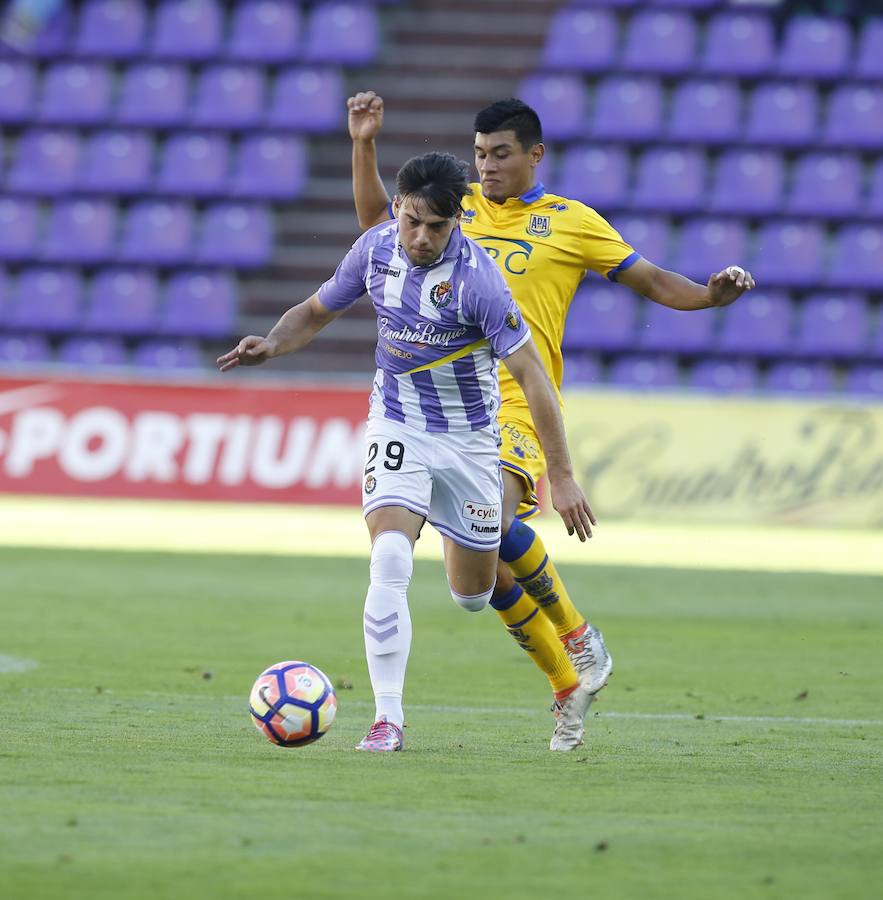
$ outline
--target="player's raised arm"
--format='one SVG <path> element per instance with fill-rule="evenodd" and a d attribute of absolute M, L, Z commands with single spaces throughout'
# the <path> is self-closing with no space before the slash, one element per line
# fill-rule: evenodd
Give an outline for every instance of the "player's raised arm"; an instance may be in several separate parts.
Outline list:
<path fill-rule="evenodd" d="M 384 108 L 382 98 L 372 91 L 358 93 L 347 100 L 349 132 L 353 143 L 352 158 L 353 196 L 360 227 L 366 229 L 389 219 L 389 198 L 379 173 L 377 162 L 375 139 L 382 126 Z"/>
<path fill-rule="evenodd" d="M 673 309 L 689 311 L 729 305 L 746 291 L 754 288 L 755 283 L 751 273 L 738 266 L 734 265 L 712 275 L 705 286 L 696 283 L 682 275 L 663 269 L 644 259 L 640 259 L 617 275 L 616 280 L 657 303 Z"/>
<path fill-rule="evenodd" d="M 569 534 L 577 533 L 582 542 L 592 535 L 591 525 L 597 523 L 588 501 L 574 477 L 559 406 L 555 392 L 533 340 L 529 340 L 507 357 L 503 361 L 524 392 L 546 458 L 553 505 L 564 522 Z"/>
<path fill-rule="evenodd" d="M 261 364 L 272 358 L 288 353 L 297 351 L 308 344 L 318 332 L 341 314 L 343 310 L 329 310 L 322 303 L 317 293 L 306 300 L 288 310 L 280 319 L 266 337 L 251 335 L 243 338 L 235 348 L 218 358 L 216 362 L 221 372 L 226 372 L 238 366 L 253 366 Z"/>

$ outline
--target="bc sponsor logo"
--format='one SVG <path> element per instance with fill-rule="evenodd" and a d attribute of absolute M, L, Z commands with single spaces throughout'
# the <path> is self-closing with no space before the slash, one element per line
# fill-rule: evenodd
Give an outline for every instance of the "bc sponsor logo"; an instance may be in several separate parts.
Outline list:
<path fill-rule="evenodd" d="M 507 272 L 514 275 L 520 275 L 525 274 L 533 249 L 533 245 L 526 241 L 485 236 L 474 238 L 496 262 L 502 268 Z"/>
<path fill-rule="evenodd" d="M 364 484 L 364 491 L 366 495 L 372 494 L 376 488 L 377 484 L 376 478 L 372 475 L 368 475 L 365 479 Z"/>
<path fill-rule="evenodd" d="M 430 304 L 437 309 L 445 308 L 450 302 L 453 296 L 453 288 L 450 281 L 442 281 L 431 288 L 429 295 Z"/>
<path fill-rule="evenodd" d="M 532 214 L 527 229 L 528 234 L 539 237 L 548 237 L 551 233 L 551 217 L 547 215 Z"/>
<path fill-rule="evenodd" d="M 485 504 L 466 500 L 463 506 L 463 516 L 468 519 L 479 522 L 490 522 L 499 521 L 500 515 L 500 506 L 497 504 Z"/>

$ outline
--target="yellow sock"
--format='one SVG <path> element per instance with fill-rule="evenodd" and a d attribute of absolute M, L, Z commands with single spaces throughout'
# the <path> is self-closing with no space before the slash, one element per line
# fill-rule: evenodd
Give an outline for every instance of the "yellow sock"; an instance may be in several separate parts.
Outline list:
<path fill-rule="evenodd" d="M 516 584 L 510 591 L 501 597 L 492 599 L 491 603 L 515 640 L 531 657 L 536 664 L 547 676 L 556 699 L 560 699 L 572 692 L 578 684 L 578 675 L 551 623 L 543 616 L 539 614 L 539 610 L 533 599 Z"/>
<path fill-rule="evenodd" d="M 558 637 L 562 639 L 581 628 L 586 620 L 574 605 L 553 563 L 549 558 L 542 540 L 528 525 L 516 519 L 503 538 L 500 550 L 500 558 L 508 564 L 517 582 L 534 600 L 539 608 L 555 627 Z"/>

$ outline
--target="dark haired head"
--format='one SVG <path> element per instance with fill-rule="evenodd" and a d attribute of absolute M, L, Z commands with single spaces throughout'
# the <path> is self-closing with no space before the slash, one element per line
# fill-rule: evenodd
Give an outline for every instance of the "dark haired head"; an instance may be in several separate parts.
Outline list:
<path fill-rule="evenodd" d="M 474 130 L 485 135 L 502 131 L 513 131 L 525 152 L 543 140 L 541 122 L 536 112 L 521 100 L 513 98 L 496 102 L 481 110 L 475 117 Z"/>
<path fill-rule="evenodd" d="M 469 186 L 470 165 L 449 153 L 430 152 L 410 159 L 400 169 L 396 178 L 396 192 L 400 199 L 421 200 L 435 214 L 444 218 L 454 218 L 461 210 L 461 203 L 463 196 L 471 192 Z"/>

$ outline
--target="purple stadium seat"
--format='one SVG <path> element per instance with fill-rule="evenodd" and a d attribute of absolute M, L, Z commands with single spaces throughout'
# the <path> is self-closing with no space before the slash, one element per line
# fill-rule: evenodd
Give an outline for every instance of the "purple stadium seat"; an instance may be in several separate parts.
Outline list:
<path fill-rule="evenodd" d="M 669 263 L 669 226 L 666 218 L 641 214 L 624 214 L 612 218 L 611 223 L 628 243 L 632 245 L 644 258 L 665 268 Z"/>
<path fill-rule="evenodd" d="M 769 82 L 756 87 L 750 98 L 746 135 L 751 141 L 786 146 L 799 146 L 813 143 L 817 132 L 818 106 L 816 92 L 810 84 Z"/>
<path fill-rule="evenodd" d="M 29 56 L 47 60 L 56 59 L 66 53 L 70 45 L 70 38 L 73 20 L 72 4 L 65 2 L 60 4 L 59 8 L 37 33 L 27 50 Z"/>
<path fill-rule="evenodd" d="M 265 86 L 263 73 L 260 68 L 228 64 L 206 67 L 201 74 L 196 89 L 196 97 L 192 118 L 194 125 L 225 128 L 246 128 L 257 125 L 263 116 Z"/>
<path fill-rule="evenodd" d="M 828 153 L 809 153 L 798 159 L 793 169 L 791 194 L 787 207 L 790 212 L 826 216 L 845 216 L 858 214 L 860 207 L 860 198 L 862 183 L 862 171 L 861 162 L 856 156 Z"/>
<path fill-rule="evenodd" d="M 825 245 L 825 233 L 819 224 L 793 220 L 768 222 L 762 225 L 757 234 L 755 253 L 748 266 L 759 284 L 773 286 L 783 285 L 812 287 L 818 284 L 821 277 Z"/>
<path fill-rule="evenodd" d="M 567 140 L 579 137 L 585 131 L 586 93 L 582 78 L 576 74 L 559 73 L 561 74 L 538 74 L 530 75 L 521 82 L 517 95 L 526 103 L 536 110 L 543 124 L 544 137 L 553 140 Z"/>
<path fill-rule="evenodd" d="M 797 16 L 786 23 L 778 61 L 778 71 L 784 75 L 802 77 L 825 78 L 836 78 L 845 75 L 850 68 L 852 35 L 848 22 L 844 19 L 826 18 L 811 16 Z"/>
<path fill-rule="evenodd" d="M 26 260 L 36 255 L 36 248 L 40 223 L 40 210 L 37 201 L 0 195 L 0 260 L 13 261 Z"/>
<path fill-rule="evenodd" d="M 8 324 L 20 329 L 53 332 L 61 332 L 75 330 L 79 324 L 82 289 L 81 279 L 76 272 L 66 269 L 29 268 L 19 274 L 16 290 L 7 320 Z"/>
<path fill-rule="evenodd" d="M 51 351 L 47 340 L 41 335 L 0 335 L 0 368 L 8 368 L 20 366 L 29 366 L 45 364 L 51 360 Z"/>
<path fill-rule="evenodd" d="M 691 212 L 703 207 L 706 198 L 705 191 L 706 174 L 705 156 L 699 149 L 653 148 L 644 152 L 638 161 L 635 188 L 632 200 L 632 206 L 642 209 L 678 212 Z"/>
<path fill-rule="evenodd" d="M 284 70 L 279 73 L 273 86 L 267 120 L 268 124 L 275 127 L 307 132 L 326 132 L 337 128 L 342 119 L 345 96 L 343 78 L 339 71 L 332 69 L 293 68 Z"/>
<path fill-rule="evenodd" d="M 18 123 L 28 121 L 33 114 L 36 90 L 36 80 L 34 67 L 25 60 L 0 59 L 0 123 Z"/>
<path fill-rule="evenodd" d="M 869 364 L 854 366 L 848 371 L 845 384 L 845 390 L 852 394 L 871 395 L 878 397 L 883 396 L 883 366 Z"/>
<path fill-rule="evenodd" d="M 590 384 L 601 384 L 601 366 L 597 356 L 585 353 L 578 353 L 566 356 L 564 361 L 563 382 L 564 387 L 584 386 Z"/>
<path fill-rule="evenodd" d="M 877 289 L 883 289 L 883 227 L 875 223 L 863 225 L 854 224 L 842 226 L 834 236 L 831 262 L 826 281 L 832 286 Z"/>
<path fill-rule="evenodd" d="M 883 142 L 883 86 L 842 85 L 834 89 L 828 99 L 828 113 L 824 133 L 825 142 L 832 145 L 874 149 L 879 149 Z"/>
<path fill-rule="evenodd" d="M 692 16 L 685 12 L 662 10 L 649 10 L 632 15 L 627 27 L 621 64 L 624 69 L 633 71 L 667 75 L 684 73 L 693 67 L 695 61 L 696 25 Z"/>
<path fill-rule="evenodd" d="M 0 267 L 0 315 L 2 315 L 2 311 L 5 304 L 6 297 L 9 292 L 9 282 L 7 273 L 5 267 Z M 3 198 L 0 198 L 0 206 L 3 202 Z"/>
<path fill-rule="evenodd" d="M 118 59 L 138 56 L 143 49 L 146 27 L 145 4 L 140 0 L 87 0 L 81 9 L 75 43 L 76 52 L 81 55 Z"/>
<path fill-rule="evenodd" d="M 202 264 L 248 268 L 263 266 L 269 261 L 272 250 L 272 224 L 269 211 L 265 207 L 255 204 L 232 204 L 220 203 L 208 208 L 203 215 L 201 235 L 196 260 Z"/>
<path fill-rule="evenodd" d="M 614 8 L 628 8 L 636 5 L 641 0 L 571 0 L 571 4 L 576 7 L 584 6 L 595 7 L 600 6 Z"/>
<path fill-rule="evenodd" d="M 184 341 L 148 341 L 142 343 L 135 349 L 132 362 L 136 367 L 153 370 L 156 375 L 169 369 L 173 375 L 177 370 L 195 369 L 202 368 L 202 363 L 197 345 Z"/>
<path fill-rule="evenodd" d="M 690 387 L 708 390 L 724 392 L 743 392 L 755 390 L 757 381 L 757 371 L 755 365 L 749 360 L 724 360 L 712 358 L 699 360 L 691 369 L 689 375 Z"/>
<path fill-rule="evenodd" d="M 781 157 L 775 151 L 753 151 L 733 150 L 720 155 L 715 168 L 709 204 L 710 209 L 718 212 L 750 214 L 766 214 L 774 212 L 780 208 L 784 177 L 784 169 Z"/>
<path fill-rule="evenodd" d="M 230 58 L 242 61 L 260 62 L 269 64 L 289 62 L 298 56 L 301 38 L 301 16 L 299 6 L 280 0 L 245 0 L 236 4 L 233 14 L 227 53 Z"/>
<path fill-rule="evenodd" d="M 161 58 L 192 61 L 209 59 L 220 53 L 223 28 L 223 12 L 214 0 L 162 0 L 155 14 L 151 51 L 154 56 Z"/>
<path fill-rule="evenodd" d="M 109 114 L 111 91 L 111 73 L 107 67 L 99 63 L 64 62 L 54 64 L 47 69 L 43 77 L 41 102 L 39 106 L 38 115 L 43 122 L 51 124 L 94 124 L 104 121 Z"/>
<path fill-rule="evenodd" d="M 765 74 L 771 67 L 775 57 L 775 41 L 772 21 L 766 17 L 735 12 L 723 12 L 713 16 L 707 24 L 701 67 L 707 73 L 730 75 L 755 76 Z"/>
<path fill-rule="evenodd" d="M 677 365 L 673 359 L 664 356 L 626 355 L 616 358 L 609 369 L 608 380 L 613 384 L 625 387 L 640 389 L 662 389 L 677 386 L 679 382 L 679 374 Z"/>
<path fill-rule="evenodd" d="M 152 334 L 155 330 L 157 322 L 158 290 L 156 276 L 148 270 L 134 269 L 107 269 L 97 274 L 91 286 L 91 296 L 82 327 L 89 332 L 128 335 Z"/>
<path fill-rule="evenodd" d="M 835 387 L 834 371 L 829 365 L 822 363 L 815 363 L 811 364 L 784 361 L 773 364 L 767 372 L 764 385 L 767 390 L 776 392 L 803 393 L 828 393 L 834 391 Z"/>
<path fill-rule="evenodd" d="M 870 18 L 865 21 L 860 33 L 854 71 L 855 76 L 877 80 L 883 80 L 883 18 Z"/>
<path fill-rule="evenodd" d="M 163 265 L 181 264 L 189 260 L 191 253 L 191 241 L 193 230 L 193 209 L 185 203 L 169 203 L 157 201 L 141 201 L 132 206 L 127 217 L 118 257 L 121 261 Z"/>
<path fill-rule="evenodd" d="M 755 289 L 742 297 L 734 304 L 722 310 L 721 323 L 717 344 L 719 350 L 734 353 L 741 353 L 759 356 L 775 356 L 787 352 L 791 345 L 792 317 L 792 306 L 788 296 L 780 292 Z"/>
<path fill-rule="evenodd" d="M 117 104 L 117 120 L 126 124 L 151 127 L 163 127 L 183 124 L 188 119 L 189 74 L 185 66 L 150 63 L 133 65 L 125 71 L 120 88 L 120 98 Z"/>
<path fill-rule="evenodd" d="M 606 10 L 598 9 L 582 9 L 578 7 L 568 7 L 559 10 L 554 14 L 548 28 L 542 56 L 542 66 L 546 69 L 562 69 L 571 71 L 600 72 L 615 68 L 618 44 L 618 23 L 616 17 Z"/>
<path fill-rule="evenodd" d="M 862 296 L 845 294 L 814 294 L 805 298 L 800 307 L 796 343 L 796 348 L 802 355 L 841 356 L 861 356 L 869 341 L 868 301 Z"/>
<path fill-rule="evenodd" d="M 170 136 L 163 149 L 156 185 L 156 192 L 177 196 L 207 197 L 226 194 L 227 190 L 227 174 L 229 167 L 229 145 L 223 134 L 180 132 Z"/>
<path fill-rule="evenodd" d="M 644 0 L 649 6 L 665 8 L 681 8 L 699 10 L 706 10 L 721 5 L 721 0 Z"/>
<path fill-rule="evenodd" d="M 629 182 L 629 155 L 623 148 L 591 145 L 572 145 L 565 151 L 561 164 L 557 189 L 558 193 L 582 202 L 594 208 L 604 210 L 625 206 Z"/>
<path fill-rule="evenodd" d="M 234 329 L 237 303 L 235 282 L 229 276 L 217 273 L 183 272 L 172 276 L 166 288 L 163 307 L 157 332 L 163 334 L 196 337 L 223 337 L 231 334 Z"/>
<path fill-rule="evenodd" d="M 877 310 L 876 324 L 871 339 L 870 355 L 877 359 L 883 359 L 883 312 L 879 306 Z"/>
<path fill-rule="evenodd" d="M 239 145 L 232 185 L 232 195 L 245 198 L 290 200 L 299 196 L 306 187 L 308 176 L 307 148 L 302 140 L 294 136 L 282 136 L 263 134 L 255 134 L 243 138 Z"/>
<path fill-rule="evenodd" d="M 21 133 L 18 140 L 15 158 L 7 178 L 7 185 L 21 192 L 52 196 L 69 191 L 75 184 L 80 158 L 80 145 L 76 134 L 70 131 L 35 129 Z"/>
<path fill-rule="evenodd" d="M 85 149 L 85 159 L 79 182 L 80 187 L 93 193 L 136 194 L 145 192 L 148 188 L 152 171 L 153 144 L 148 134 L 138 131 L 105 131 L 93 133 Z"/>
<path fill-rule="evenodd" d="M 65 341 L 60 345 L 58 353 L 58 362 L 68 366 L 90 369 L 94 367 L 118 367 L 125 366 L 127 362 L 127 354 L 124 344 L 118 338 L 110 337 L 73 337 Z"/>
<path fill-rule="evenodd" d="M 633 346 L 635 339 L 634 332 L 638 297 L 630 290 L 620 286 L 595 282 L 584 285 L 576 292 L 567 317 L 563 347 L 571 351 L 590 349 L 619 350 Z"/>
<path fill-rule="evenodd" d="M 877 160 L 872 170 L 870 185 L 870 192 L 868 197 L 865 211 L 870 217 L 883 218 L 883 157 Z"/>
<path fill-rule="evenodd" d="M 742 97 L 736 82 L 706 79 L 682 81 L 673 90 L 671 115 L 668 120 L 668 132 L 670 137 L 680 140 L 714 143 L 736 140 L 740 137 Z"/>
<path fill-rule="evenodd" d="M 47 262 L 92 264 L 107 260 L 113 257 L 116 232 L 116 207 L 112 202 L 81 199 L 57 200 L 51 209 L 41 255 Z"/>
<path fill-rule="evenodd" d="M 600 81 L 597 89 L 590 133 L 593 138 L 636 140 L 646 140 L 658 135 L 662 120 L 662 88 L 656 79 L 614 76 Z"/>
<path fill-rule="evenodd" d="M 737 265 L 747 260 L 747 232 L 744 224 L 737 220 L 702 218 L 687 221 L 681 228 L 678 241 L 678 248 L 673 269 L 704 285 L 710 276 L 730 265 Z"/>
<path fill-rule="evenodd" d="M 337 63 L 349 65 L 363 65 L 373 60 L 379 51 L 380 35 L 377 13 L 372 4 L 334 0 L 316 3 L 311 9 L 307 23 L 304 44 L 304 59 L 316 63 Z"/>
<path fill-rule="evenodd" d="M 692 352 L 708 350 L 712 343 L 712 335 L 715 324 L 715 310 L 687 312 L 671 309 L 647 300 L 643 305 L 643 320 L 639 328 L 637 345 L 643 350 L 670 352 Z"/>

